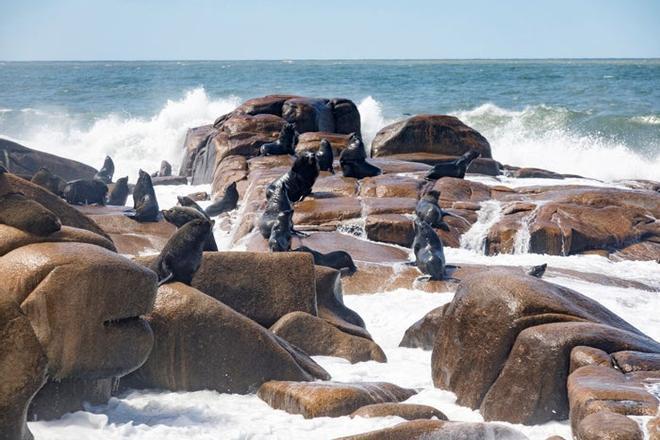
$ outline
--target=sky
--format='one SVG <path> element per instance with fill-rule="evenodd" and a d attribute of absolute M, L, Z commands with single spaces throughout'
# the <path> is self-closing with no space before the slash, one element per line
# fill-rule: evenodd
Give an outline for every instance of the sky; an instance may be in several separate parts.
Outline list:
<path fill-rule="evenodd" d="M 458 58 L 629 58 L 660 57 L 660 0 L 400 0 L 394 1 L 376 0 L 275 0 L 0 0 L 0 60 L 164 60 L 201 59 L 435 59 Z"/>

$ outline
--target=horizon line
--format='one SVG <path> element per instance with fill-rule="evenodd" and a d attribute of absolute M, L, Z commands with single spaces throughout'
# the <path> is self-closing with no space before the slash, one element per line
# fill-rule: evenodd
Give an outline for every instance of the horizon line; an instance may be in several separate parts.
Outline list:
<path fill-rule="evenodd" d="M 537 57 L 489 58 L 262 58 L 218 59 L 214 58 L 202 59 L 188 59 L 184 58 L 178 59 L 174 58 L 170 59 L 59 59 L 0 59 L 1 63 L 62 62 L 179 62 L 183 61 L 192 62 L 250 62 L 297 61 L 301 62 L 314 61 L 597 61 L 620 60 L 630 61 L 637 60 L 660 60 L 660 56 L 654 56 L 652 57 Z"/>

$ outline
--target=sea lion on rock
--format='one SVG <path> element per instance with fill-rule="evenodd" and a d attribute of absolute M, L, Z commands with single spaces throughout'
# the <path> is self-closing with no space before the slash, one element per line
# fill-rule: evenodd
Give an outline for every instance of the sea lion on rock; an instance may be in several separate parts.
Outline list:
<path fill-rule="evenodd" d="M 4 224 L 38 236 L 47 236 L 60 230 L 62 225 L 58 217 L 52 212 L 36 201 L 29 199 L 23 194 L 16 192 L 9 192 L 0 196 L 0 224 Z"/>
<path fill-rule="evenodd" d="M 321 139 L 319 149 L 316 153 L 317 160 L 320 171 L 328 171 L 333 174 L 335 174 L 333 166 L 334 157 L 332 148 L 330 143 L 326 138 Z"/>
<path fill-rule="evenodd" d="M 280 212 L 277 216 L 276 221 L 271 230 L 271 233 L 268 242 L 269 248 L 271 252 L 288 252 L 291 248 L 291 241 L 293 226 L 292 218 L 293 214 L 293 210 Z"/>
<path fill-rule="evenodd" d="M 151 177 L 168 177 L 172 175 L 172 167 L 171 165 L 168 161 L 165 160 L 161 161 L 161 162 L 159 171 L 156 172 L 151 175 Z"/>
<path fill-rule="evenodd" d="M 104 205 L 108 189 L 107 185 L 103 181 L 95 179 L 91 180 L 83 179 L 78 179 L 67 183 L 63 190 L 63 196 L 69 204 L 80 205 L 96 204 L 100 205 Z"/>
<path fill-rule="evenodd" d="M 205 219 L 196 219 L 187 223 L 174 233 L 150 268 L 158 275 L 158 284 L 161 285 L 165 283 L 179 281 L 189 286 L 195 273 L 199 268 L 201 264 L 203 253 L 203 248 L 211 229 L 211 222 Z"/>
<path fill-rule="evenodd" d="M 540 265 L 534 266 L 526 273 L 529 275 L 538 278 L 542 278 L 547 268 L 547 263 L 545 263 Z"/>
<path fill-rule="evenodd" d="M 353 177 L 357 179 L 361 179 L 365 177 L 372 177 L 381 174 L 381 170 L 377 167 L 371 164 L 366 161 L 366 151 L 362 140 L 353 132 L 349 145 L 341 152 L 339 159 L 343 174 L 346 177 Z"/>
<path fill-rule="evenodd" d="M 98 180 L 106 184 L 112 183 L 113 174 L 115 169 L 114 164 L 110 156 L 106 156 L 103 166 L 93 177 L 94 180 Z"/>
<path fill-rule="evenodd" d="M 440 192 L 435 190 L 428 191 L 428 193 L 421 197 L 416 206 L 415 213 L 420 220 L 424 221 L 433 227 L 448 231 L 450 230 L 448 224 L 443 221 L 443 217 L 448 214 L 442 211 L 438 203 Z"/>
<path fill-rule="evenodd" d="M 174 225 L 178 228 L 182 227 L 186 224 L 196 219 L 209 220 L 205 214 L 196 209 L 191 207 L 176 206 L 162 212 L 166 221 Z M 218 248 L 211 230 L 203 249 L 205 251 L 217 252 Z M 212 226 L 214 223 L 212 220 L 211 222 Z"/>
<path fill-rule="evenodd" d="M 239 198 L 239 194 L 236 187 L 236 182 L 233 182 L 226 188 L 223 197 L 214 201 L 212 204 L 207 207 L 205 211 L 206 215 L 210 217 L 219 215 L 222 213 L 230 211 L 236 208 Z"/>
<path fill-rule="evenodd" d="M 148 173 L 147 173 L 141 169 L 139 171 L 139 177 L 133 191 L 133 195 L 134 205 L 133 212 L 126 212 L 126 215 L 139 222 L 154 222 L 158 221 L 159 208 L 151 178 Z"/>
<path fill-rule="evenodd" d="M 278 186 L 272 193 L 268 201 L 265 209 L 259 221 L 259 231 L 264 239 L 269 239 L 274 225 L 276 224 L 279 213 L 293 210 L 291 203 L 288 197 L 286 187 L 284 186 Z"/>
<path fill-rule="evenodd" d="M 473 160 L 480 156 L 480 152 L 474 150 L 470 150 L 458 158 L 453 160 L 443 161 L 435 164 L 427 173 L 425 177 L 428 180 L 436 180 L 442 177 L 464 178 L 467 169 Z"/>
<path fill-rule="evenodd" d="M 295 153 L 296 136 L 294 126 L 295 125 L 287 123 L 281 129 L 278 139 L 273 142 L 263 144 L 260 148 L 260 154 L 264 156 L 273 155 L 283 155 L 287 154 L 294 155 Z"/>
<path fill-rule="evenodd" d="M 427 275 L 432 280 L 442 280 L 445 276 L 445 259 L 442 241 L 428 223 L 419 219 L 415 219 L 414 225 L 415 235 L 412 248 L 415 255 L 415 264 L 421 272 Z"/>
<path fill-rule="evenodd" d="M 333 268 L 340 271 L 344 270 L 349 274 L 356 273 L 357 269 L 352 258 L 348 252 L 342 251 L 334 251 L 324 254 L 305 246 L 301 246 L 294 250 L 296 252 L 305 252 L 310 253 L 313 257 L 315 265 L 323 266 Z"/>
<path fill-rule="evenodd" d="M 125 206 L 129 193 L 128 180 L 128 176 L 117 179 L 108 197 L 108 205 L 119 206 Z"/>
<path fill-rule="evenodd" d="M 198 204 L 192 198 L 188 196 L 177 196 L 178 204 L 180 206 L 193 208 L 204 214 L 208 219 L 208 216 L 203 208 Z"/>
<path fill-rule="evenodd" d="M 319 174 L 319 169 L 317 159 L 315 154 L 310 152 L 306 152 L 296 158 L 290 170 L 272 183 L 267 188 L 266 195 L 268 199 L 277 187 L 285 187 L 289 198 L 291 202 L 303 201 L 306 196 L 312 193 L 312 188 Z"/>
<path fill-rule="evenodd" d="M 54 194 L 60 196 L 62 196 L 64 188 L 66 185 L 66 181 L 60 177 L 50 172 L 46 167 L 41 167 L 32 177 L 31 182 L 36 184 L 48 190 Z"/>

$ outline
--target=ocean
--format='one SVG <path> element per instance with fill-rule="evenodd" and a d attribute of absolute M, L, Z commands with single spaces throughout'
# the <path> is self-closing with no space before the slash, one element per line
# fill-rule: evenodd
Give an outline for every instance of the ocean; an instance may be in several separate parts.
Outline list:
<path fill-rule="evenodd" d="M 609 181 L 632 178 L 660 180 L 660 59 L 630 60 L 417 60 L 367 61 L 353 60 L 321 61 L 184 61 L 0 62 L 0 136 L 13 139 L 25 145 L 100 167 L 106 153 L 114 157 L 118 175 L 136 176 L 139 167 L 154 171 L 162 158 L 179 165 L 186 128 L 211 122 L 246 99 L 272 93 L 289 93 L 309 96 L 350 98 L 359 105 L 367 145 L 381 127 L 415 113 L 453 114 L 488 137 L 496 160 L 511 165 L 537 167 Z"/>

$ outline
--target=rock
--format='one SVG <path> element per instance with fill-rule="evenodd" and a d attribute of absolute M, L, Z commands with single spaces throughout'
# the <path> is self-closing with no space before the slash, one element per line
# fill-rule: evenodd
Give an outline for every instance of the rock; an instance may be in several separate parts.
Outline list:
<path fill-rule="evenodd" d="M 407 260 L 408 256 L 407 252 L 397 248 L 357 239 L 353 236 L 336 232 L 317 232 L 311 234 L 306 238 L 293 237 L 292 242 L 292 248 L 296 248 L 303 245 L 323 253 L 339 250 L 343 250 L 349 253 L 355 261 L 363 261 L 383 263 L 387 263 L 398 262 Z"/>
<path fill-rule="evenodd" d="M 293 98 L 285 101 L 282 107 L 282 118 L 288 122 L 294 124 L 295 128 L 298 133 L 313 132 L 335 132 L 334 117 L 332 111 L 332 106 L 329 101 L 325 99 L 307 98 Z"/>
<path fill-rule="evenodd" d="M 160 186 L 167 185 L 187 185 L 189 180 L 184 176 L 175 176 L 169 175 L 171 176 L 163 176 L 151 177 L 152 183 L 155 186 L 162 185 Z"/>
<path fill-rule="evenodd" d="M 194 201 L 206 201 L 210 200 L 210 196 L 207 192 L 203 191 L 199 191 L 201 192 L 197 192 L 186 195 L 189 197 Z"/>
<path fill-rule="evenodd" d="M 23 176 L 31 176 L 37 172 L 40 168 L 45 167 L 52 173 L 59 176 L 67 181 L 78 179 L 91 179 L 97 171 L 94 168 L 73 160 L 63 158 L 23 146 L 7 139 L 0 139 L 0 156 L 6 169 L 11 173 Z"/>
<path fill-rule="evenodd" d="M 350 135 L 346 134 L 333 133 L 329 132 L 306 132 L 299 135 L 298 142 L 296 146 L 296 153 L 300 154 L 307 151 L 317 152 L 318 151 L 321 139 L 325 139 L 329 141 L 333 151 L 333 155 L 335 159 L 338 159 L 340 152 L 346 148 L 350 142 Z"/>
<path fill-rule="evenodd" d="M 432 310 L 406 330 L 406 331 L 399 345 L 400 347 L 419 348 L 426 350 L 432 350 L 435 342 L 437 332 L 440 326 L 444 309 L 446 305 L 443 305 Z"/>
<path fill-rule="evenodd" d="M 9 192 L 21 192 L 28 198 L 37 202 L 56 215 L 60 220 L 63 225 L 90 231 L 108 238 L 110 237 L 92 220 L 68 204 L 62 199 L 41 187 L 12 174 L 6 173 L 0 176 L 0 195 Z"/>
<path fill-rule="evenodd" d="M 122 386 L 136 388 L 158 388 L 173 391 L 191 391 L 209 389 L 224 393 L 252 393 L 263 383 L 270 380 L 310 381 L 316 378 L 328 379 L 327 373 L 320 376 L 311 373 L 324 371 L 309 358 L 289 347 L 284 347 L 273 334 L 256 323 L 213 298 L 196 289 L 180 283 L 168 283 L 160 286 L 153 311 L 146 318 L 154 332 L 154 347 L 146 363 L 139 369 L 122 380 Z M 305 368 L 305 363 L 316 365 L 315 372 Z"/>
<path fill-rule="evenodd" d="M 392 197 L 396 197 L 418 199 L 421 188 L 427 183 L 422 178 L 418 178 L 393 174 L 384 174 L 374 177 L 369 177 L 362 179 L 360 187 L 360 195 L 363 197 L 375 197 L 379 198 Z"/>
<path fill-rule="evenodd" d="M 363 406 L 376 403 L 401 402 L 416 394 L 414 390 L 402 388 L 389 383 L 381 382 L 348 383 L 330 382 L 317 382 L 313 383 L 282 381 L 272 381 L 264 383 L 259 389 L 256 395 L 275 409 L 280 409 L 292 414 L 302 414 L 304 418 L 327 417 L 338 417 L 350 414 Z"/>
<path fill-rule="evenodd" d="M 571 349 L 576 346 L 588 346 L 609 351 L 632 350 L 648 352 L 660 352 L 660 345 L 596 302 L 569 289 L 509 270 L 492 270 L 475 274 L 462 280 L 451 303 L 445 308 L 433 351 L 432 370 L 434 385 L 455 392 L 458 404 L 480 409 L 484 419 L 508 421 L 512 423 L 539 424 L 551 420 L 562 420 L 568 416 L 568 402 L 566 384 Z"/>
<path fill-rule="evenodd" d="M 42 236 L 31 234 L 21 230 L 5 225 L 0 225 L 0 256 L 4 255 L 14 249 L 34 243 L 51 242 L 79 242 L 93 244 L 102 247 L 111 251 L 116 251 L 114 244 L 108 239 L 102 236 L 86 230 L 64 226 L 58 231 L 47 236 Z"/>
<path fill-rule="evenodd" d="M 234 112 L 237 114 L 247 114 L 251 115 L 264 114 L 270 114 L 280 116 L 282 115 L 282 108 L 285 102 L 290 99 L 299 98 L 298 96 L 292 95 L 269 95 L 248 100 L 241 104 Z"/>
<path fill-rule="evenodd" d="M 629 260 L 636 261 L 656 261 L 660 260 L 660 243 L 651 241 L 643 241 L 645 242 L 635 243 L 625 246 L 608 256 L 615 261 Z"/>
<path fill-rule="evenodd" d="M 382 128 L 376 135 L 371 146 L 372 157 L 388 156 L 393 154 L 416 153 L 429 153 L 459 156 L 471 150 L 475 150 L 481 153 L 481 157 L 492 158 L 489 143 L 481 134 L 464 124 L 458 119 L 452 116 L 438 115 L 417 115 Z"/>
<path fill-rule="evenodd" d="M 340 272 L 334 269 L 322 266 L 315 266 L 316 293 L 318 312 L 318 316 L 344 332 L 353 335 L 372 340 L 371 336 L 367 330 L 363 319 L 354 311 L 344 305 L 343 297 L 342 284 L 340 276 Z"/>
<path fill-rule="evenodd" d="M 387 362 L 385 354 L 379 346 L 371 340 L 345 333 L 323 319 L 311 315 L 303 312 L 292 312 L 279 319 L 269 330 L 295 346 L 300 348 L 308 354 L 314 356 L 320 355 L 342 357 L 353 363 L 374 360 L 378 362 Z"/>
<path fill-rule="evenodd" d="M 413 226 L 413 222 L 410 218 L 400 214 L 381 214 L 379 215 L 371 215 L 367 217 L 365 225 L 365 231 L 369 240 L 399 245 L 405 247 L 411 247 L 414 239 L 415 234 Z"/>
<path fill-rule="evenodd" d="M 247 160 L 244 156 L 232 155 L 225 158 L 219 163 L 213 178 L 212 188 L 214 200 L 224 195 L 225 191 L 232 183 L 240 181 L 246 178 L 248 174 L 248 169 Z"/>
<path fill-rule="evenodd" d="M 405 197 L 389 197 L 385 198 L 373 197 L 363 197 L 362 199 L 365 215 L 384 214 L 413 214 L 417 203 L 417 199 Z"/>
<path fill-rule="evenodd" d="M 342 221 L 361 217 L 362 213 L 362 206 L 357 198 L 349 197 L 335 197 L 322 199 L 308 198 L 295 204 L 293 221 L 295 225 L 318 225 L 329 222 Z"/>
<path fill-rule="evenodd" d="M 402 161 L 415 162 L 425 164 L 432 166 L 440 162 L 454 160 L 461 156 L 457 155 L 438 154 L 432 153 L 418 152 L 416 153 L 392 154 L 387 156 L 388 158 L 395 159 Z M 469 173 L 496 176 L 502 174 L 499 163 L 493 159 L 480 157 L 473 160 L 468 167 L 466 171 Z"/>
<path fill-rule="evenodd" d="M 643 440 L 644 436 L 637 422 L 627 417 L 607 411 L 600 411 L 584 418 L 578 428 L 575 438 L 578 440 Z"/>
<path fill-rule="evenodd" d="M 622 372 L 627 373 L 637 371 L 660 371 L 660 353 L 647 353 L 631 351 L 622 351 L 611 354 L 613 362 Z"/>
<path fill-rule="evenodd" d="M 396 425 L 392 427 L 346 437 L 336 440 L 441 440 L 458 439 L 481 440 L 527 440 L 526 436 L 511 428 L 499 424 L 487 423 L 452 422 L 440 420 L 413 420 Z"/>
<path fill-rule="evenodd" d="M 351 418 L 356 416 L 369 418 L 374 417 L 383 417 L 394 416 L 403 418 L 409 420 L 430 419 L 435 418 L 439 420 L 448 420 L 445 414 L 433 407 L 425 405 L 397 403 L 383 403 L 379 404 L 373 404 L 362 407 L 352 413 Z"/>
<path fill-rule="evenodd" d="M 564 177 L 563 175 L 550 171 L 542 169 L 536 168 L 520 168 L 513 172 L 513 177 L 520 178 L 538 178 L 559 179 L 563 179 Z"/>
<path fill-rule="evenodd" d="M 31 326 L 28 318 L 20 309 L 19 304 L 12 299 L 0 288 L 0 374 L 2 378 L 2 384 L 0 388 L 0 438 L 10 440 L 29 440 L 33 438 L 27 426 L 27 409 L 33 397 L 46 381 L 47 363 L 47 358 Z"/>
<path fill-rule="evenodd" d="M 208 179 L 208 176 L 200 175 L 208 170 L 202 163 L 195 164 L 197 157 L 200 156 L 200 163 L 202 158 L 206 154 L 206 145 L 209 139 L 215 132 L 214 125 L 210 124 L 202 126 L 188 129 L 184 143 L 184 156 L 179 171 L 179 176 L 191 177 L 192 183 L 197 184 Z M 195 175 L 194 172 L 196 169 L 201 174 Z"/>
<path fill-rule="evenodd" d="M 146 359 L 153 342 L 153 336 L 147 323 L 139 317 L 151 310 L 156 288 L 156 278 L 154 273 L 131 262 L 115 253 L 94 245 L 83 243 L 35 243 L 15 249 L 0 258 L 0 270 L 6 295 L 20 304 L 48 358 L 48 374 L 53 381 L 68 378 L 100 379 L 126 374 L 139 366 Z"/>
<path fill-rule="evenodd" d="M 572 372 L 581 367 L 588 365 L 599 365 L 611 367 L 612 363 L 610 355 L 604 351 L 596 348 L 584 346 L 576 346 L 571 350 L 569 372 Z"/>

